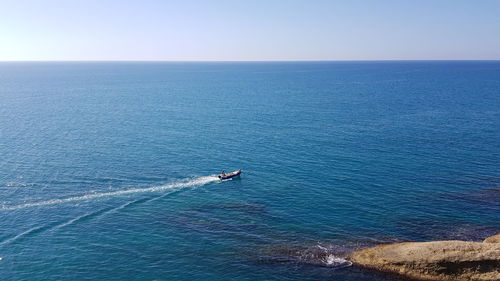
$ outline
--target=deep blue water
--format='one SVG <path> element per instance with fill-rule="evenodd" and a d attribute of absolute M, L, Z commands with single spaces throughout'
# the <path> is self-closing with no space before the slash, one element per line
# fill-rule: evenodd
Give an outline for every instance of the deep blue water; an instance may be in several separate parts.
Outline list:
<path fill-rule="evenodd" d="M 338 268 L 334 258 L 343 258 L 354 249 L 390 242 L 447 239 L 479 240 L 500 231 L 500 62 L 456 62 L 158 63 L 0 63 L 0 275 L 3 280 L 361 280 L 389 281 L 396 278 L 354 267 Z M 240 179 L 220 182 L 212 175 L 241 168 L 245 171 Z"/>

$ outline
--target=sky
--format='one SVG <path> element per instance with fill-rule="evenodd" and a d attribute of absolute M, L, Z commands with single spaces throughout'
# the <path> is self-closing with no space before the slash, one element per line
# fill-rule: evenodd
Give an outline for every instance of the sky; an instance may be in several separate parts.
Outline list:
<path fill-rule="evenodd" d="M 134 60 L 143 61 L 271 61 L 294 60 L 500 60 L 500 0 L 251 0 L 58 0 L 0 0 L 0 61 Z"/>

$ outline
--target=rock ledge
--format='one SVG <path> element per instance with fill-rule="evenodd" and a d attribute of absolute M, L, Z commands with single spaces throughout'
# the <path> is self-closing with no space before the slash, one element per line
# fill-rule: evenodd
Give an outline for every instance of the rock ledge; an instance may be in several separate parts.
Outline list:
<path fill-rule="evenodd" d="M 500 234 L 488 238 L 483 242 L 447 241 L 423 242 L 408 242 L 385 245 L 360 250 L 355 252 L 350 256 L 350 260 L 357 265 L 381 271 L 395 273 L 421 280 L 466 281 L 500 281 Z"/>

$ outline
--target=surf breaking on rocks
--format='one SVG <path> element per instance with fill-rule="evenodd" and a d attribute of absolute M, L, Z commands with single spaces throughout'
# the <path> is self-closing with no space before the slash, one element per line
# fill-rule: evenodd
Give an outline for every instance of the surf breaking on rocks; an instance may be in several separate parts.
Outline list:
<path fill-rule="evenodd" d="M 65 198 L 47 200 L 38 202 L 28 203 L 10 206 L 4 206 L 0 207 L 0 210 L 13 210 L 59 204 L 78 201 L 82 201 L 89 200 L 106 197 L 112 197 L 117 196 L 137 193 L 158 192 L 175 189 L 179 189 L 188 187 L 192 187 L 201 186 L 213 182 L 220 181 L 215 174 L 210 176 L 206 176 L 194 178 L 179 182 L 158 186 L 151 187 L 147 188 L 138 188 L 114 191 L 111 192 L 95 193 Z"/>

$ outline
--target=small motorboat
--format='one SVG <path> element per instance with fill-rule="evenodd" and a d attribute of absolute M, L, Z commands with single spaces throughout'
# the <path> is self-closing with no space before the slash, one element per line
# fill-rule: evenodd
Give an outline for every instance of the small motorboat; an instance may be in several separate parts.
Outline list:
<path fill-rule="evenodd" d="M 218 177 L 220 180 L 224 180 L 240 176 L 241 172 L 242 174 L 242 169 L 240 169 L 238 170 L 233 172 L 227 173 L 222 172 Z"/>

